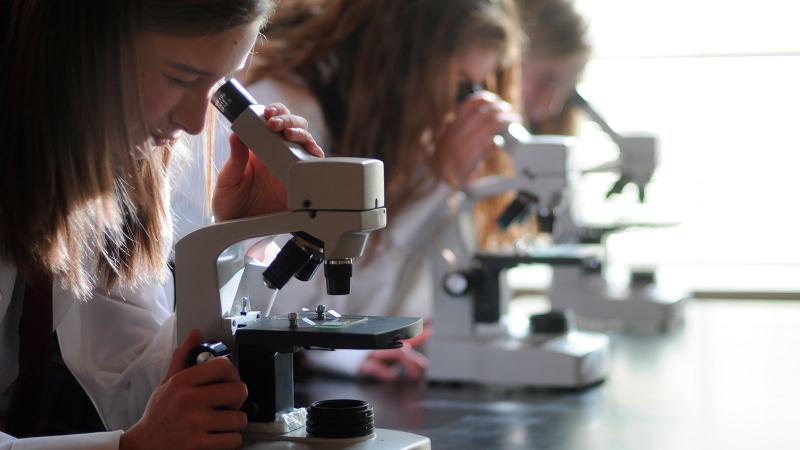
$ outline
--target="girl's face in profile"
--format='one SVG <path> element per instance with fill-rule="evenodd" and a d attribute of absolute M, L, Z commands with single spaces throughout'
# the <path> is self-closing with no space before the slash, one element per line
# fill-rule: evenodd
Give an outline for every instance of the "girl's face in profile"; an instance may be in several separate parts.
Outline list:
<path fill-rule="evenodd" d="M 203 130 L 210 97 L 218 85 L 243 66 L 248 55 L 254 44 L 259 32 L 259 23 L 251 23 L 218 34 L 199 36 L 170 35 L 152 32 L 142 32 L 136 38 L 136 54 L 139 70 L 138 77 L 145 123 L 152 144 L 158 146 L 169 144 L 186 132 L 190 134 L 198 134 Z"/>
<path fill-rule="evenodd" d="M 458 63 L 460 82 L 480 85 L 498 65 L 500 56 L 498 49 L 492 46 L 488 46 L 472 45 L 458 55 Z"/>
<path fill-rule="evenodd" d="M 523 61 L 523 99 L 527 120 L 534 123 L 553 118 L 560 114 L 573 90 L 586 63 L 586 56 L 580 55 L 571 57 L 557 58 L 558 59 L 529 57 Z"/>

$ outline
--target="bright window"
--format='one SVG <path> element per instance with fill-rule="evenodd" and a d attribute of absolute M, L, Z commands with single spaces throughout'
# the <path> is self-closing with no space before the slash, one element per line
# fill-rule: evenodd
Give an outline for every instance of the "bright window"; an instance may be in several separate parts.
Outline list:
<path fill-rule="evenodd" d="M 580 88 L 583 93 L 616 129 L 653 131 L 660 137 L 661 163 L 649 192 L 651 207 L 681 218 L 683 225 L 653 238 L 653 234 L 616 237 L 608 243 L 618 257 L 660 259 L 668 262 L 695 290 L 800 291 L 800 119 L 800 2 L 781 0 L 744 1 L 722 0 L 577 0 L 577 5 L 590 21 L 595 51 Z"/>

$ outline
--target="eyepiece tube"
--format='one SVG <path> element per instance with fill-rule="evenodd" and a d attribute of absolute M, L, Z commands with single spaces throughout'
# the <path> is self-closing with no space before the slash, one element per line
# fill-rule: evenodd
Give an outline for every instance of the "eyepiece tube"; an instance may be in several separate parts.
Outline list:
<path fill-rule="evenodd" d="M 238 118 L 240 114 L 250 106 L 257 104 L 256 100 L 250 94 L 236 79 L 231 79 L 225 83 L 212 95 L 211 102 L 228 120 L 232 122 Z"/>

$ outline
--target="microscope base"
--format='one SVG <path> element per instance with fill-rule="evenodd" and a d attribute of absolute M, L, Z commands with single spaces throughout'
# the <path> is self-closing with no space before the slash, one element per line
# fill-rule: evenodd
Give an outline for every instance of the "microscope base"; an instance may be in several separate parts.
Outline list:
<path fill-rule="evenodd" d="M 582 268 L 570 267 L 556 267 L 553 271 L 553 276 L 549 298 L 553 309 L 574 311 L 580 325 L 597 330 L 619 329 L 625 331 L 647 331 L 664 332 L 672 330 L 683 322 L 685 306 L 689 297 L 688 292 L 679 287 L 667 287 L 655 281 L 638 285 L 624 280 L 609 281 L 602 272 L 586 272 Z"/>
<path fill-rule="evenodd" d="M 464 382 L 507 387 L 581 388 L 597 384 L 607 377 L 609 362 L 609 338 L 604 334 L 580 331 L 571 332 L 537 342 L 531 337 L 519 339 L 507 337 L 498 338 L 456 337 L 444 338 L 433 336 L 425 343 L 430 363 L 427 376 L 432 381 Z"/>
<path fill-rule="evenodd" d="M 683 324 L 685 307 L 688 300 L 688 295 L 677 294 L 669 296 L 651 293 L 651 291 L 639 292 L 635 291 L 626 296 L 612 296 L 608 295 L 592 296 L 585 294 L 567 297 L 561 296 L 561 300 L 554 300 L 555 296 L 551 297 L 552 307 L 558 309 L 571 309 L 577 317 L 577 323 L 580 328 L 602 331 L 612 329 L 630 331 L 668 332 Z"/>
<path fill-rule="evenodd" d="M 346 438 L 342 439 L 309 437 L 306 433 L 306 427 L 284 434 L 246 434 L 241 449 L 248 450 L 309 450 L 322 448 L 330 450 L 431 450 L 431 442 L 429 438 L 415 434 L 394 430 L 378 429 L 370 436 L 359 438 Z"/>

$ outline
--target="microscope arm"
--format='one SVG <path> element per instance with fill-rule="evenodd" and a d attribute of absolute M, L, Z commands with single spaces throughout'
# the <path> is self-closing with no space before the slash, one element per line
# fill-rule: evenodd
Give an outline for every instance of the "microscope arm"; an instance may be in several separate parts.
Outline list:
<path fill-rule="evenodd" d="M 319 211 L 312 215 L 304 211 L 287 212 L 218 223 L 198 230 L 181 239 L 176 246 L 176 288 L 180 295 L 176 308 L 178 323 L 178 339 L 182 340 L 192 328 L 200 328 L 207 340 L 220 340 L 232 346 L 233 335 L 230 324 L 222 318 L 216 267 L 217 258 L 223 250 L 236 242 L 253 237 L 282 234 L 302 230 L 333 246 L 325 249 L 327 258 L 352 258 L 362 254 L 370 231 L 384 227 L 386 222 L 386 209 L 375 209 L 366 211 Z"/>
<path fill-rule="evenodd" d="M 621 137 L 608 123 L 600 113 L 595 109 L 593 105 L 586 100 L 576 89 L 572 94 L 571 102 L 576 106 L 582 109 L 590 118 L 594 122 L 614 141 L 618 143 Z"/>
<path fill-rule="evenodd" d="M 572 104 L 584 111 L 612 140 L 618 147 L 620 152 L 617 160 L 605 163 L 584 171 L 584 173 L 590 173 L 616 171 L 619 173 L 619 178 L 608 192 L 607 197 L 620 193 L 628 183 L 634 183 L 638 189 L 640 201 L 644 201 L 645 189 L 652 177 L 657 163 L 657 140 L 655 136 L 647 133 L 627 134 L 623 135 L 615 131 L 593 106 L 575 90 L 570 100 Z"/>

